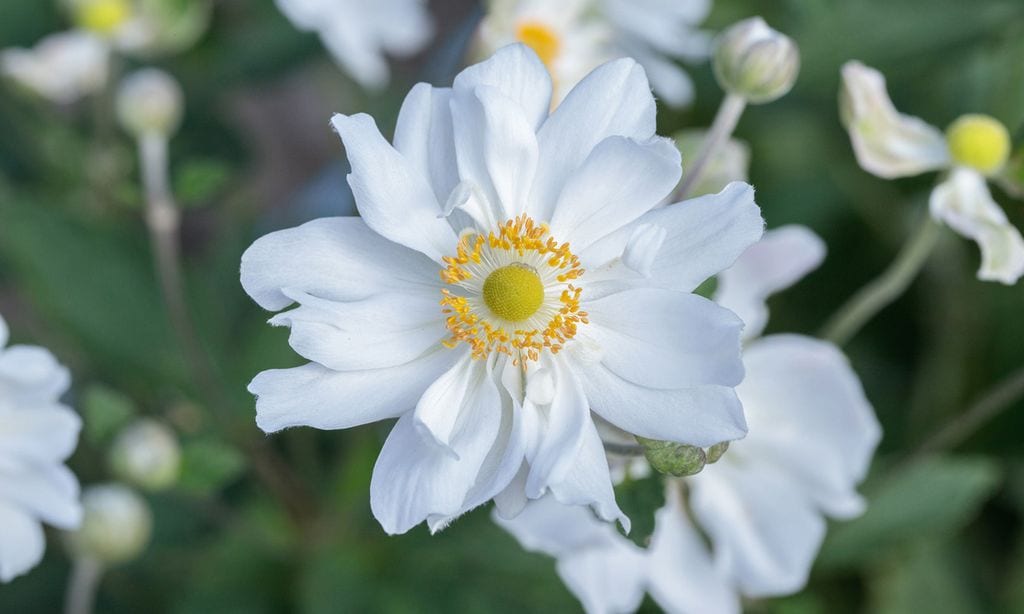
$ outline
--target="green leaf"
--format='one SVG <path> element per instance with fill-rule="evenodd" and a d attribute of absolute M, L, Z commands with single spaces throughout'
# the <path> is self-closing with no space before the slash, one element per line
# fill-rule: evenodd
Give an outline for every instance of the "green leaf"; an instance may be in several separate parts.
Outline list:
<path fill-rule="evenodd" d="M 182 450 L 182 470 L 178 486 L 183 490 L 201 494 L 216 492 L 241 475 L 245 468 L 245 457 L 238 449 L 218 440 L 209 438 L 193 440 L 185 443 Z"/>
<path fill-rule="evenodd" d="M 822 568 L 850 568 L 890 553 L 896 548 L 918 539 L 951 534 L 969 522 L 976 514 L 983 503 L 991 496 L 1001 480 L 1001 471 L 993 461 L 980 458 L 931 458 L 916 462 L 895 474 L 884 475 L 870 481 L 864 488 L 869 504 L 866 514 L 852 521 L 837 525 L 827 538 L 818 561 Z"/>
<path fill-rule="evenodd" d="M 99 447 L 109 440 L 136 415 L 137 409 L 133 401 L 125 395 L 111 388 L 97 384 L 88 387 L 84 393 L 81 406 L 85 421 L 84 427 L 86 439 L 92 444 Z"/>
<path fill-rule="evenodd" d="M 991 611 L 980 603 L 970 584 L 965 562 L 948 547 L 931 542 L 915 545 L 904 555 L 888 561 L 874 569 L 869 582 L 872 603 L 868 610 L 878 614 L 901 614 L 909 612 L 927 612 L 931 614 L 970 614 Z"/>
<path fill-rule="evenodd" d="M 193 158 L 182 163 L 175 174 L 174 181 L 174 190 L 179 202 L 187 206 L 199 205 L 214 198 L 220 191 L 224 189 L 231 175 L 229 165 L 220 160 L 208 158 Z"/>
<path fill-rule="evenodd" d="M 630 518 L 632 525 L 628 538 L 641 547 L 646 547 L 655 528 L 655 512 L 665 505 L 664 484 L 660 474 L 652 472 L 650 476 L 640 479 L 628 478 L 616 487 L 616 498 L 619 505 L 625 515 Z"/>

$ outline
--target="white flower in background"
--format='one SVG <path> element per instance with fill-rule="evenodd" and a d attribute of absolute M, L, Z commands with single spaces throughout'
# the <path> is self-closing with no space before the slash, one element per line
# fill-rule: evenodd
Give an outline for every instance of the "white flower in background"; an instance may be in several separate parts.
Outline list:
<path fill-rule="evenodd" d="M 79 502 L 79 487 L 76 478 L 63 464 L 76 448 L 81 421 L 75 412 L 59 402 L 59 397 L 69 388 L 70 378 L 67 369 L 60 365 L 50 352 L 40 347 L 17 345 L 5 348 L 9 334 L 5 323 L 0 317 L 0 527 L 0 581 L 8 581 L 34 567 L 42 558 L 46 546 L 42 523 L 66 529 L 74 528 L 81 522 L 82 512 Z"/>
<path fill-rule="evenodd" d="M 428 43 L 433 33 L 433 25 L 424 0 L 276 0 L 277 6 L 296 27 L 302 30 L 316 32 L 335 60 L 357 81 L 366 88 L 380 89 L 387 85 L 390 75 L 387 56 L 406 57 L 418 52 Z"/>
<path fill-rule="evenodd" d="M 724 455 L 696 476 L 667 480 L 666 506 L 657 512 L 655 533 L 644 551 L 583 509 L 569 508 L 548 500 L 531 505 L 514 520 L 496 519 L 527 548 L 557 557 L 559 575 L 590 612 L 627 612 L 637 609 L 646 590 L 666 611 L 684 613 L 739 612 L 740 596 L 763 597 L 793 593 L 803 587 L 825 533 L 825 516 L 843 519 L 861 514 L 864 503 L 854 488 L 863 479 L 880 436 L 880 428 L 856 376 L 839 350 L 829 343 L 798 335 L 773 335 L 748 341 L 744 354 L 746 377 L 737 389 L 747 416 L 750 435 L 732 443 Z M 716 300 L 745 318 L 747 339 L 759 335 L 767 320 L 766 297 L 796 282 L 821 262 L 825 249 L 819 238 L 803 227 L 785 227 L 768 232 L 720 277 Z M 682 494 L 689 491 L 690 516 Z M 710 550 L 704 543 L 701 532 L 710 540 Z"/>
<path fill-rule="evenodd" d="M 633 57 L 644 67 L 658 96 L 671 106 L 682 106 L 691 102 L 694 94 L 692 81 L 676 61 L 696 62 L 706 59 L 710 53 L 711 36 L 697 28 L 711 10 L 711 0 L 571 0 L 556 3 L 545 0 L 490 0 L 479 31 L 479 40 L 483 53 L 488 54 L 508 44 L 518 42 L 526 44 L 536 51 L 554 78 L 556 104 L 587 74 L 598 65 L 614 58 Z"/>
<path fill-rule="evenodd" d="M 4 74 L 40 96 L 59 104 L 70 104 L 85 96 L 100 91 L 108 79 L 109 49 L 102 39 L 93 34 L 83 31 L 72 30 L 49 35 L 43 39 L 32 49 L 11 48 L 0 51 L 0 69 Z"/>
<path fill-rule="evenodd" d="M 1005 214 L 993 199 L 985 180 L 999 173 L 1005 165 L 1010 153 L 1010 137 L 1004 126 L 992 117 L 978 115 L 965 115 L 954 122 L 945 133 L 918 118 L 898 113 L 888 95 L 885 80 L 881 73 L 858 62 L 848 62 L 842 69 L 843 85 L 841 108 L 844 124 L 849 132 L 858 161 L 865 170 L 884 178 L 911 176 L 934 170 L 949 170 L 947 174 L 931 193 L 930 214 L 960 234 L 977 242 L 981 250 L 982 263 L 978 273 L 979 279 L 1014 284 L 1024 273 L 1024 241 L 1019 231 L 1010 224 Z"/>
<path fill-rule="evenodd" d="M 709 445 L 745 434 L 743 414 L 732 387 L 742 379 L 739 351 L 740 321 L 731 313 L 692 293 L 693 288 L 729 265 L 762 234 L 762 222 L 749 185 L 733 184 L 717 195 L 653 209 L 675 186 L 682 170 L 673 142 L 655 136 L 655 105 L 643 70 L 630 58 L 611 62 L 588 75 L 549 116 L 552 82 L 536 54 L 517 44 L 460 73 L 451 89 L 414 86 L 400 112 L 393 146 L 382 137 L 369 115 L 334 116 L 353 170 L 349 178 L 361 218 L 327 218 L 260 238 L 242 257 L 243 288 L 266 310 L 300 304 L 270 321 L 291 328 L 291 346 L 312 363 L 297 368 L 262 372 L 249 386 L 257 398 L 257 424 L 269 433 L 298 424 L 333 430 L 398 417 L 377 462 L 371 487 L 372 510 L 388 533 L 402 533 L 426 519 L 435 531 L 454 517 L 493 498 L 507 516 L 548 491 L 565 504 L 592 505 L 602 518 L 626 521 L 615 503 L 607 462 L 590 411 L 628 432 L 663 440 Z"/>

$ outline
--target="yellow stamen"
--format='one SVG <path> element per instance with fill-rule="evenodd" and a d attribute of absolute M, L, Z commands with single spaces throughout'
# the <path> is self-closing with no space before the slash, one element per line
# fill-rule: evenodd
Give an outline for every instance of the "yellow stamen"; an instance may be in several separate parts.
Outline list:
<path fill-rule="evenodd" d="M 951 156 L 959 164 L 973 168 L 986 175 L 994 174 L 1004 166 L 1010 153 L 1011 143 L 1008 131 L 999 121 L 989 116 L 973 114 L 960 117 L 947 130 L 947 141 Z"/>
<path fill-rule="evenodd" d="M 503 319 L 513 322 L 519 322 L 527 319 L 539 310 L 544 298 L 544 286 L 536 271 L 526 265 L 512 264 L 493 271 L 484 282 L 483 289 L 484 301 L 494 314 Z"/>
<path fill-rule="evenodd" d="M 131 17 L 131 8 L 129 0 L 81 0 L 75 4 L 75 20 L 83 28 L 105 35 L 109 35 Z"/>
<path fill-rule="evenodd" d="M 519 24 L 516 29 L 516 36 L 517 40 L 533 49 L 550 72 L 561 49 L 561 41 L 558 35 L 545 24 L 538 21 L 527 21 Z"/>

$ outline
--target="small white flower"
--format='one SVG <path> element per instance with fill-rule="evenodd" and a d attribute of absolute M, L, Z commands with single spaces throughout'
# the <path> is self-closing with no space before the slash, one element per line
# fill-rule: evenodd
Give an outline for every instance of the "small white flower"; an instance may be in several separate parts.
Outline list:
<path fill-rule="evenodd" d="M 428 43 L 433 33 L 433 25 L 424 0 L 276 0 L 277 6 L 297 28 L 318 33 L 322 41 L 336 61 L 357 81 L 366 88 L 380 89 L 386 85 L 390 77 L 386 55 L 404 57 L 416 53 Z"/>
<path fill-rule="evenodd" d="M 930 203 L 931 215 L 964 236 L 976 241 L 981 249 L 982 261 L 978 274 L 979 279 L 1014 284 L 1024 273 L 1024 240 L 992 198 L 984 178 L 997 174 L 1005 164 L 1010 152 L 1010 137 L 1004 126 L 989 116 L 965 115 L 951 125 L 946 134 L 918 118 L 898 113 L 888 95 L 884 77 L 877 71 L 858 62 L 849 62 L 842 68 L 843 86 L 841 109 L 844 123 L 848 129 L 858 161 L 864 169 L 880 177 L 891 178 L 910 176 L 933 170 L 949 170 L 947 176 L 932 192 Z"/>
<path fill-rule="evenodd" d="M 79 487 L 76 478 L 63 464 L 76 448 L 81 422 L 77 414 L 58 401 L 70 385 L 69 371 L 58 363 L 50 352 L 40 347 L 19 345 L 7 347 L 8 331 L 4 320 L 0 317 L 0 527 L 0 581 L 6 582 L 34 567 L 42 558 L 45 546 L 42 522 L 65 529 L 75 528 L 81 521 L 82 512 L 79 502 Z"/>
<path fill-rule="evenodd" d="M 85 96 L 99 91 L 108 79 L 109 49 L 102 39 L 86 31 L 72 30 L 49 35 L 44 38 L 32 49 L 9 48 L 0 52 L 0 69 L 7 76 L 46 99 L 59 104 L 70 104 Z"/>
<path fill-rule="evenodd" d="M 673 2 L 658 0 L 571 0 L 556 3 L 545 0 L 491 0 L 479 31 L 479 39 L 484 53 L 490 53 L 510 43 L 519 42 L 529 45 L 540 57 L 554 78 L 556 104 L 587 74 L 598 65 L 614 58 L 633 57 L 643 65 L 659 97 L 672 106 L 683 106 L 693 100 L 693 84 L 686 72 L 677 64 L 677 60 L 692 62 L 705 60 L 710 52 L 710 35 L 695 28 L 710 12 L 711 0 L 680 0 Z"/>
<path fill-rule="evenodd" d="M 825 516 L 848 519 L 862 512 L 864 503 L 854 488 L 864 477 L 881 431 L 858 379 L 839 350 L 829 343 L 798 335 L 773 335 L 748 342 L 743 354 L 747 375 L 737 390 L 744 405 L 750 429 L 746 439 L 732 442 L 726 454 L 694 477 L 667 481 L 666 506 L 656 513 L 656 528 L 646 552 L 617 534 L 613 527 L 580 510 L 545 501 L 530 505 L 522 515 L 510 521 L 497 518 L 526 548 L 558 557 L 558 573 L 590 612 L 625 612 L 637 609 L 645 590 L 669 613 L 740 612 L 740 596 L 761 597 L 792 593 L 803 587 L 825 532 Z M 719 278 L 718 301 L 748 319 L 749 336 L 758 336 L 768 318 L 764 302 L 769 295 L 792 284 L 821 263 L 825 247 L 813 233 L 801 227 L 786 227 L 770 231 Z M 627 573 L 618 568 L 629 557 L 641 559 Z M 691 514 L 683 503 L 683 489 L 689 489 Z M 710 539 L 710 549 L 703 543 L 701 531 Z"/>
<path fill-rule="evenodd" d="M 740 322 L 733 314 L 690 292 L 708 277 L 729 266 L 763 231 L 751 186 L 731 183 L 722 193 L 656 209 L 681 176 L 680 157 L 672 142 L 655 136 L 655 106 L 643 69 L 628 58 L 595 69 L 550 115 L 551 81 L 540 60 L 523 45 L 514 45 L 461 72 L 451 89 L 414 86 L 400 112 L 392 147 L 367 115 L 334 116 L 353 170 L 349 179 L 361 217 L 324 219 L 261 238 L 242 257 L 243 288 L 264 308 L 278 310 L 299 303 L 270 322 L 291 327 L 291 347 L 312 362 L 296 369 L 265 371 L 253 380 L 258 425 L 269 432 L 296 425 L 342 428 L 399 417 L 377 461 L 371 487 L 372 510 L 387 532 L 400 534 L 426 519 L 435 530 L 462 513 L 493 498 L 507 515 L 549 491 L 564 503 L 593 505 L 601 518 L 625 520 L 616 506 L 602 445 L 590 410 L 629 433 L 704 446 L 744 435 L 746 424 L 732 388 L 743 378 L 739 354 Z"/>

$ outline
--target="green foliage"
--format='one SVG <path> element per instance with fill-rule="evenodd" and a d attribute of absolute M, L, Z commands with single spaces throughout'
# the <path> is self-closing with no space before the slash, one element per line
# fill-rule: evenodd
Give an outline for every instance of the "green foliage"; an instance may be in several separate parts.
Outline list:
<path fill-rule="evenodd" d="M 655 529 L 655 512 L 665 505 L 665 488 L 662 476 L 652 472 L 650 476 L 638 479 L 629 477 L 616 487 L 616 498 L 620 508 L 631 519 L 631 530 L 627 537 L 641 547 L 646 547 Z"/>
<path fill-rule="evenodd" d="M 128 424 L 137 413 L 137 409 L 131 399 L 115 390 L 98 384 L 94 384 L 88 387 L 83 394 L 80 405 L 80 410 L 84 417 L 84 431 L 86 439 L 94 446 L 98 447 L 108 443 L 121 429 Z"/>
<path fill-rule="evenodd" d="M 216 438 L 206 437 L 186 441 L 182 447 L 182 464 L 178 487 L 183 491 L 198 495 L 211 495 L 220 490 L 239 477 L 245 470 L 245 456 L 232 446 Z"/>

